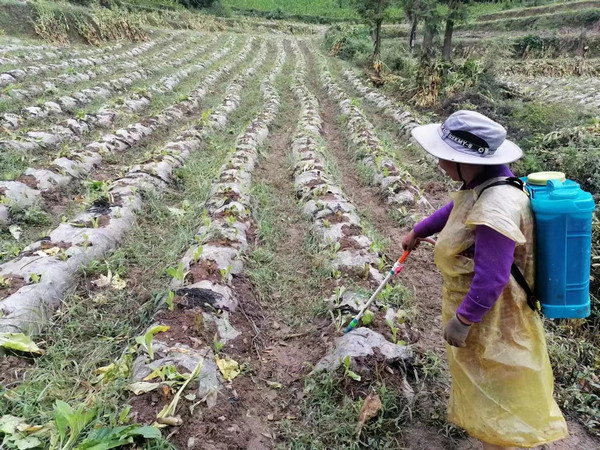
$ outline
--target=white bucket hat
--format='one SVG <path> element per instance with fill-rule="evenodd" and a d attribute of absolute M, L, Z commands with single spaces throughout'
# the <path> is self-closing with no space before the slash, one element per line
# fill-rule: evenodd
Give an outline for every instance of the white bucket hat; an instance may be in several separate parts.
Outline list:
<path fill-rule="evenodd" d="M 430 124 L 412 128 L 412 135 L 421 146 L 430 154 L 440 159 L 461 163 L 477 165 L 495 165 L 511 163 L 519 159 L 523 156 L 522 150 L 514 143 L 506 139 L 506 129 L 496 122 L 477 112 L 468 110 L 461 110 L 451 114 L 443 124 Z"/>

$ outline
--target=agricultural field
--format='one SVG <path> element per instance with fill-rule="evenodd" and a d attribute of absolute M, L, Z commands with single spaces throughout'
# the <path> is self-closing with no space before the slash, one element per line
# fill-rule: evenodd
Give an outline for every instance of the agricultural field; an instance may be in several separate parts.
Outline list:
<path fill-rule="evenodd" d="M 174 7 L 163 12 L 136 13 L 70 6 L 34 6 L 3 0 L 0 4 L 0 362 L 0 449 L 98 449 L 121 448 L 170 449 L 477 449 L 479 444 L 445 419 L 450 380 L 441 329 L 441 278 L 434 264 L 432 246 L 424 244 L 411 254 L 402 273 L 384 289 L 359 328 L 345 335 L 344 330 L 402 252 L 401 240 L 416 222 L 447 202 L 455 186 L 411 139 L 410 130 L 459 108 L 477 109 L 507 124 L 510 136 L 524 148 L 527 157 L 513 168 L 519 173 L 560 168 L 600 199 L 600 94 L 597 28 L 578 34 L 580 24 L 555 34 L 542 16 L 564 14 L 563 3 L 515 11 L 480 6 L 476 20 L 483 23 L 531 18 L 542 21 L 540 32 L 516 33 L 507 25 L 472 31 L 470 24 L 456 31 L 456 59 L 464 69 L 442 93 L 405 83 L 403 70 L 418 70 L 406 53 L 407 25 L 385 26 L 382 55 L 390 78 L 380 88 L 363 71 L 364 30 L 358 26 L 350 37 L 332 53 L 332 33 L 320 25 L 240 17 L 218 18 Z M 600 381 L 599 230 L 594 229 L 593 316 L 581 321 L 546 322 L 549 352 L 555 369 L 556 397 L 568 420 L 570 438 L 540 448 L 551 450 L 600 449 Z M 226 0 L 223 4 L 248 9 L 281 9 L 288 15 L 312 15 L 356 19 L 346 2 L 260 2 Z M 476 90 L 473 75 L 488 88 Z M 588 0 L 579 10 L 586 11 L 597 3 Z"/>

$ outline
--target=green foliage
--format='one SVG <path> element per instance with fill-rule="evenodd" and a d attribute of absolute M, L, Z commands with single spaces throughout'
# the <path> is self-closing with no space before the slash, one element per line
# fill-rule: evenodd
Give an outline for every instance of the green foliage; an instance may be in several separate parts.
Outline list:
<path fill-rule="evenodd" d="M 521 133 L 533 142 L 544 142 L 550 145 L 563 145 L 568 143 L 567 130 L 563 130 L 565 133 L 562 138 L 555 134 L 549 134 L 546 138 L 545 135 L 586 121 L 589 117 L 589 113 L 583 109 L 570 106 L 558 103 L 533 101 L 529 102 L 518 101 L 511 104 L 513 108 L 511 112 L 512 120 L 522 129 Z M 558 137 L 554 140 L 552 136 Z"/>
<path fill-rule="evenodd" d="M 69 42 L 68 29 L 68 23 L 63 13 L 48 3 L 38 2 L 33 3 L 34 17 L 31 21 L 35 31 L 41 38 L 56 44 L 65 44 Z"/>
<path fill-rule="evenodd" d="M 61 450 L 68 450 L 72 448 L 85 428 L 92 420 L 95 416 L 95 411 L 84 404 L 79 405 L 77 409 L 73 409 L 70 405 L 63 401 L 57 400 L 55 404 L 54 413 L 54 421 L 59 437 L 58 443 Z"/>
<path fill-rule="evenodd" d="M 307 418 L 302 422 L 282 422 L 282 433 L 287 442 L 291 444 L 289 448 L 297 450 L 303 449 L 318 450 L 357 450 L 365 448 L 404 448 L 401 438 L 404 427 L 411 418 L 406 398 L 384 384 L 375 384 L 359 390 L 361 397 L 370 390 L 380 396 L 382 408 L 377 417 L 367 422 L 362 429 L 360 439 L 357 439 L 357 419 L 364 402 L 364 398 L 356 398 L 346 393 L 345 386 L 355 382 L 338 374 L 320 374 L 310 378 L 305 382 L 304 397 L 302 405 L 302 417 Z"/>
<path fill-rule="evenodd" d="M 552 14 L 544 14 L 521 17 L 513 17 L 502 19 L 483 22 L 474 22 L 463 26 L 464 29 L 480 29 L 484 28 L 489 31 L 533 30 L 555 29 L 563 27 L 588 27 L 594 25 L 600 18 L 600 10 L 596 8 L 568 11 L 563 11 Z"/>
<path fill-rule="evenodd" d="M 126 445 L 133 444 L 135 439 L 161 439 L 161 433 L 158 428 L 151 426 L 142 426 L 135 424 L 116 427 L 106 427 L 94 429 L 82 443 L 77 448 L 77 450 L 106 450 L 114 448 L 119 448 Z"/>
<path fill-rule="evenodd" d="M 217 0 L 176 0 L 184 6 L 188 8 L 208 8 L 212 7 L 219 1 Z"/>
<path fill-rule="evenodd" d="M 358 18 L 357 12 L 352 6 L 352 0 L 305 0 L 301 2 L 294 0 L 222 0 L 224 4 L 234 9 L 256 14 L 265 13 L 264 17 L 274 19 L 292 18 L 307 21 L 321 23 L 329 23 L 334 20 L 353 19 Z"/>
<path fill-rule="evenodd" d="M 173 278 L 181 282 L 183 282 L 188 272 L 184 270 L 184 265 L 182 262 L 178 263 L 177 267 L 170 267 L 166 268 L 166 273 Z"/>
<path fill-rule="evenodd" d="M 357 26 L 353 27 L 346 25 L 334 25 L 328 29 L 325 35 L 325 46 L 329 49 L 330 53 L 346 60 L 353 61 L 359 65 L 365 65 L 372 50 L 372 43 L 368 27 L 364 26 Z"/>

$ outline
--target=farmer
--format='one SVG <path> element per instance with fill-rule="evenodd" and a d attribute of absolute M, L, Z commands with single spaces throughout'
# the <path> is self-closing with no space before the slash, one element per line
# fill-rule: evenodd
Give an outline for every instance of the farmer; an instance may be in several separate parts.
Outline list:
<path fill-rule="evenodd" d="M 426 151 L 439 159 L 439 166 L 452 179 L 463 183 L 461 190 L 451 194 L 452 201 L 419 223 L 402 239 L 404 250 L 413 250 L 422 239 L 439 232 L 434 254 L 435 262 L 443 277 L 442 317 L 452 383 L 448 414 L 449 420 L 483 442 L 483 449 L 509 449 L 515 446 L 529 448 L 563 438 L 567 435 L 566 423 L 553 397 L 553 376 L 547 351 L 543 327 L 539 315 L 528 306 L 527 295 L 511 275 L 513 260 L 532 287 L 534 278 L 534 219 L 527 194 L 513 186 L 502 184 L 484 189 L 491 184 L 514 176 L 506 164 L 522 158 L 520 147 L 505 139 L 506 131 L 502 126 L 477 112 L 457 111 L 443 123 L 420 126 L 412 130 L 412 135 Z"/>

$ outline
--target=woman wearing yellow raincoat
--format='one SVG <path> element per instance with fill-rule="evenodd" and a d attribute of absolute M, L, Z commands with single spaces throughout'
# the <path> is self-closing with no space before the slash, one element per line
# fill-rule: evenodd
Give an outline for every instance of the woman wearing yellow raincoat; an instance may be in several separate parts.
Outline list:
<path fill-rule="evenodd" d="M 412 130 L 413 136 L 426 151 L 439 159 L 439 165 L 452 179 L 464 182 L 460 191 L 451 194 L 452 201 L 418 224 L 403 240 L 404 249 L 413 250 L 421 239 L 439 232 L 434 257 L 443 278 L 442 317 L 452 383 L 448 413 L 449 420 L 483 442 L 484 449 L 530 448 L 568 436 L 566 423 L 553 397 L 553 378 L 541 318 L 528 305 L 526 293 L 510 273 L 514 262 L 531 287 L 534 280 L 534 220 L 528 197 L 523 191 L 499 182 L 514 176 L 506 164 L 517 160 L 523 155 L 518 146 L 506 139 L 506 131 L 502 126 L 477 112 L 459 111 L 449 116 L 445 123 L 421 126 Z"/>

